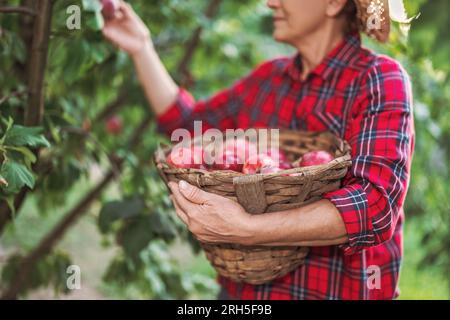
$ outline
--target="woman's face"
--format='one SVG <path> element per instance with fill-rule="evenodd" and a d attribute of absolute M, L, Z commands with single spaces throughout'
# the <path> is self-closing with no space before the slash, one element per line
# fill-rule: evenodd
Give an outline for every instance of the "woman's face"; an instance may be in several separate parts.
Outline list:
<path fill-rule="evenodd" d="M 273 15 L 274 31 L 273 36 L 276 41 L 284 42 L 292 44 L 301 39 L 306 35 L 310 34 L 319 28 L 325 21 L 330 12 L 329 1 L 325 0 L 267 0 L 267 6 L 273 10 Z"/>

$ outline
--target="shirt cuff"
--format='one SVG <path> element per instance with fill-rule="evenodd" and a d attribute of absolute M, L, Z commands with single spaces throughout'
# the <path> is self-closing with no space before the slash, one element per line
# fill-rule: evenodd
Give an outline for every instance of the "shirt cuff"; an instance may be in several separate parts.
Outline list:
<path fill-rule="evenodd" d="M 180 87 L 175 101 L 169 107 L 166 111 L 157 117 L 158 131 L 165 134 L 170 136 L 175 129 L 184 127 L 185 122 L 191 113 L 195 105 L 195 100 L 191 94 L 187 90 Z"/>
<path fill-rule="evenodd" d="M 339 246 L 343 251 L 345 255 L 351 255 L 359 252 L 370 246 L 374 243 L 372 222 L 369 216 L 369 207 L 366 194 L 362 185 L 358 184 L 352 184 L 341 189 L 324 194 L 323 198 L 332 202 L 340 213 L 346 228 L 349 242 Z"/>

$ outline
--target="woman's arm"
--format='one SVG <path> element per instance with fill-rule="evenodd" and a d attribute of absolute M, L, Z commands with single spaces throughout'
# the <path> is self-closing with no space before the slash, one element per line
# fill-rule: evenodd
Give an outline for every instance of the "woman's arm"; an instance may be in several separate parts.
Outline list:
<path fill-rule="evenodd" d="M 133 61 L 141 84 L 152 109 L 158 115 L 163 114 L 173 103 L 176 99 L 179 89 L 162 63 L 154 48 L 148 28 L 137 15 L 129 4 L 121 1 L 119 11 L 114 19 L 106 20 L 103 30 L 104 36 L 112 43 L 129 54 Z"/>
<path fill-rule="evenodd" d="M 143 48 L 132 56 L 133 61 L 138 75 L 139 80 L 144 90 L 146 96 L 154 112 L 158 115 L 163 114 L 175 101 L 179 92 L 179 88 L 171 77 L 161 61 L 151 41 L 147 41 Z"/>
<path fill-rule="evenodd" d="M 254 236 L 249 244 L 254 245 L 277 246 L 324 246 L 344 244 L 348 241 L 345 225 L 337 208 L 329 200 L 321 200 L 303 207 L 284 211 L 251 216 L 249 225 Z"/>
<path fill-rule="evenodd" d="M 342 188 L 324 195 L 322 200 L 299 209 L 252 217 L 252 229 L 261 231 L 255 233 L 257 243 L 264 245 L 279 245 L 291 243 L 310 246 L 337 244 L 343 244 L 342 249 L 348 254 L 359 252 L 369 247 L 375 246 L 392 239 L 408 188 L 414 144 L 414 127 L 412 107 L 412 95 L 408 76 L 398 63 L 387 58 L 381 58 L 368 72 L 361 86 L 362 90 L 359 103 L 355 105 L 354 119 L 349 125 L 348 141 L 352 148 L 352 166 L 344 181 Z"/>
<path fill-rule="evenodd" d="M 343 244 L 347 242 L 347 234 L 344 222 L 335 206 L 329 200 L 322 200 L 300 208 L 279 212 L 256 215 L 250 215 L 235 201 L 207 192 L 182 181 L 178 184 L 172 182 L 168 184 L 172 191 L 172 198 L 177 214 L 186 224 L 191 232 L 195 234 L 198 239 L 205 242 L 232 243 L 247 245 L 285 246 L 323 246 Z"/>
<path fill-rule="evenodd" d="M 114 18 L 106 21 L 103 30 L 104 37 L 115 45 L 129 54 L 134 63 L 137 74 L 151 108 L 157 115 L 158 130 L 169 136 L 177 129 L 182 128 L 194 132 L 194 121 L 202 120 L 202 130 L 213 128 L 220 130 L 230 129 L 245 126 L 245 123 L 237 123 L 237 116 L 243 108 L 251 109 L 255 93 L 259 92 L 259 88 L 265 81 L 269 81 L 277 67 L 274 60 L 263 62 L 244 77 L 236 81 L 229 87 L 221 90 L 210 97 L 198 101 L 187 91 L 175 83 L 162 63 L 152 43 L 150 32 L 143 22 L 137 15 L 129 4 L 121 1 L 119 11 Z M 249 118 L 245 117 L 240 121 L 249 122 Z"/>

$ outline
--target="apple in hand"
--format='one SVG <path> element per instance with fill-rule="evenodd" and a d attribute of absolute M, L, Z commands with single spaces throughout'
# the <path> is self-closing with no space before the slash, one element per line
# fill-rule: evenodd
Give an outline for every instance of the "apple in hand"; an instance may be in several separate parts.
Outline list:
<path fill-rule="evenodd" d="M 107 132 L 113 135 L 117 135 L 121 133 L 123 129 L 123 123 L 121 117 L 115 115 L 111 117 L 106 121 L 106 128 Z"/>
<path fill-rule="evenodd" d="M 299 164 L 301 168 L 302 167 L 313 166 L 326 164 L 330 162 L 334 159 L 333 155 L 328 152 L 324 151 L 312 151 L 303 155 Z"/>
<path fill-rule="evenodd" d="M 101 1 L 102 7 L 102 13 L 105 19 L 113 19 L 115 16 L 116 12 L 119 8 L 119 1 L 117 0 L 103 0 Z"/>
<path fill-rule="evenodd" d="M 204 169 L 203 162 L 203 153 L 202 148 L 197 146 L 187 147 L 175 146 L 171 151 L 167 158 L 167 161 L 169 165 L 179 168 L 185 168 L 183 169 L 191 168 L 195 168 L 199 169 L 200 168 Z"/>

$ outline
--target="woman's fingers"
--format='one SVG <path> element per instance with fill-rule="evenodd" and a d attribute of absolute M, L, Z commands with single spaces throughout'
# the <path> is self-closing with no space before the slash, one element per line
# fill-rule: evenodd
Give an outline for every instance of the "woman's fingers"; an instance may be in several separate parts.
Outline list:
<path fill-rule="evenodd" d="M 121 0 L 120 3 L 119 9 L 122 13 L 124 16 L 124 17 L 128 18 L 132 16 L 133 12 L 133 10 L 130 4 L 126 3 L 125 1 Z"/>
<path fill-rule="evenodd" d="M 184 197 L 181 193 L 179 189 L 178 184 L 171 182 L 168 184 L 172 191 L 173 195 L 172 195 L 175 199 L 180 207 L 182 209 L 186 212 L 187 211 L 192 212 L 189 210 L 195 210 L 196 205 L 192 203 Z"/>
<path fill-rule="evenodd" d="M 122 20 L 127 16 L 125 16 L 123 11 L 119 9 L 115 14 L 115 15 L 114 19 L 118 21 Z"/>

